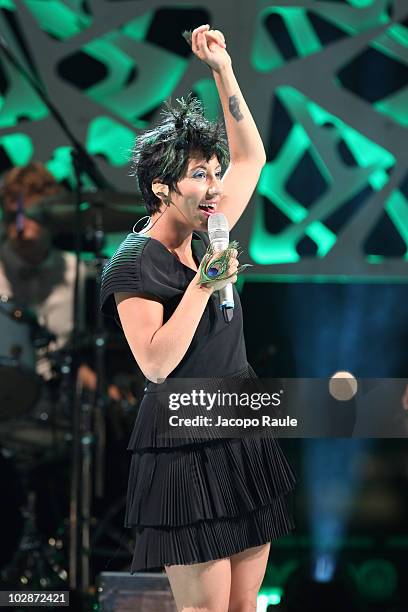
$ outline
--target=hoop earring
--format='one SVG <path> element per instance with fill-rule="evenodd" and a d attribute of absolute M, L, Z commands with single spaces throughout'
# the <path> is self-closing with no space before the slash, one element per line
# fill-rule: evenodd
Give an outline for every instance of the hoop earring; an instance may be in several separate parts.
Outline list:
<path fill-rule="evenodd" d="M 151 217 L 147 215 L 137 221 L 134 225 L 132 229 L 132 233 L 139 233 L 135 231 L 135 229 L 140 222 L 146 219 L 148 220 L 142 228 L 142 231 L 148 225 L 151 219 Z"/>
<path fill-rule="evenodd" d="M 143 231 L 151 220 L 151 217 L 147 216 L 146 216 L 141 219 L 140 219 L 134 224 L 133 229 L 133 233 L 139 233 L 134 231 L 138 223 L 144 219 L 148 218 L 147 219 L 149 220 L 143 227 L 141 231 Z M 156 224 L 166 211 L 169 208 L 165 208 L 164 210 L 156 220 L 150 227 L 149 229 L 153 228 L 155 224 Z"/>

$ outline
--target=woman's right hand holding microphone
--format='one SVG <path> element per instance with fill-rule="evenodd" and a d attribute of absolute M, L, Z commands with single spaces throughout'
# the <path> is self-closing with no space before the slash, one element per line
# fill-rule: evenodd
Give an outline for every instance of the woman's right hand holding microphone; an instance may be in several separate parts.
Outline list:
<path fill-rule="evenodd" d="M 212 293 L 222 289 L 230 283 L 235 283 L 237 280 L 237 273 L 239 266 L 237 249 L 232 249 L 230 252 L 228 267 L 222 279 L 217 280 L 215 274 L 211 279 L 210 272 L 211 274 L 212 269 L 215 273 L 219 267 L 217 263 L 226 253 L 226 251 L 221 251 L 213 254 L 209 261 L 204 257 L 196 274 L 193 281 L 198 285 L 207 289 Z M 203 268 L 205 268 L 207 274 L 210 278 L 210 282 L 203 282 Z"/>

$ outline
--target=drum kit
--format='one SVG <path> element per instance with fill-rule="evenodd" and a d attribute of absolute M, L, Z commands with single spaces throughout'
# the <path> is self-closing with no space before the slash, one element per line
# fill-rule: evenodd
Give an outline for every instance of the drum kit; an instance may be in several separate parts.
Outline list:
<path fill-rule="evenodd" d="M 120 530 L 123 520 L 122 512 L 127 473 L 127 439 L 136 414 L 138 402 L 143 390 L 144 381 L 119 330 L 91 329 L 99 301 L 99 276 L 102 266 L 92 267 L 84 282 L 90 283 L 91 290 L 82 292 L 89 300 L 83 306 L 88 314 L 90 331 L 57 350 L 47 349 L 55 338 L 50 331 L 38 323 L 35 314 L 26 307 L 20 306 L 11 296 L 0 296 L 0 479 L 8 494 L 3 497 L 3 518 L 1 530 L 0 579 L 11 585 L 23 584 L 27 588 L 63 588 L 72 567 L 77 570 L 78 554 L 70 555 L 71 539 L 76 533 L 71 530 L 73 503 L 86 527 L 87 538 L 78 543 L 89 566 L 90 558 L 103 540 L 101 526 L 114 533 Z M 144 210 L 135 194 L 96 191 L 82 194 L 85 204 L 80 207 L 81 234 L 90 236 L 84 247 L 91 252 L 95 231 L 126 232 L 143 216 Z M 50 230 L 55 245 L 73 243 L 77 220 L 74 196 L 68 194 L 46 199 L 26 210 L 28 216 Z M 73 374 L 75 366 L 84 359 L 95 369 L 104 400 L 95 402 L 95 395 L 79 385 Z M 48 382 L 36 373 L 36 366 L 39 348 L 51 363 L 52 377 Z M 115 535 L 112 544 L 103 550 L 104 559 L 115 554 L 118 542 Z M 103 338 L 103 363 L 95 350 Z M 114 399 L 107 399 L 107 389 L 113 386 L 117 390 Z M 99 479 L 102 484 L 97 492 L 93 483 Z M 82 456 L 80 464 L 74 459 L 78 451 Z M 112 525 L 110 517 L 120 520 L 117 526 Z M 93 545 L 92 522 L 97 541 Z M 85 572 L 87 585 L 90 580 L 89 572 Z M 127 555 L 132 547 L 124 545 Z M 79 402 L 79 411 L 72 407 Z M 73 485 L 73 472 L 77 478 Z"/>
<path fill-rule="evenodd" d="M 122 439 L 115 449 L 110 434 L 119 431 L 117 413 L 111 425 L 106 389 L 111 375 L 120 384 L 124 372 L 109 373 L 111 365 L 121 362 L 118 353 L 127 355 L 131 383 L 126 385 L 123 412 L 133 420 L 139 394 L 145 382 L 123 342 L 117 352 L 117 336 L 107 333 L 101 312 L 96 305 L 99 301 L 101 273 L 105 259 L 104 250 L 105 232 L 128 232 L 143 215 L 140 195 L 119 193 L 113 190 L 111 184 L 69 126 L 64 113 L 58 109 L 41 81 L 21 60 L 4 37 L 0 37 L 0 51 L 21 77 L 38 95 L 70 144 L 72 168 L 75 179 L 75 192 L 45 200 L 23 212 L 49 229 L 57 247 L 74 251 L 76 258 L 76 280 L 73 293 L 74 319 L 71 345 L 48 356 L 56 371 L 54 388 L 49 389 L 36 375 L 33 356 L 36 341 L 47 345 L 47 337 L 27 310 L 9 298 L 1 302 L 0 319 L 0 426 L 0 472 L 15 473 L 22 486 L 10 487 L 10 502 L 22 511 L 9 513 L 21 519 L 14 532 L 18 534 L 13 542 L 17 551 L 8 562 L 5 579 L 10 583 L 18 579 L 28 588 L 66 586 L 67 572 L 71 592 L 86 593 L 90 586 L 90 560 L 96 546 L 92 538 L 94 498 L 101 500 L 111 498 L 106 481 L 114 488 L 120 486 L 122 497 L 97 522 L 110 536 L 110 542 L 117 542 L 113 550 L 107 546 L 108 559 L 116 557 L 119 541 L 123 545 L 123 532 L 112 524 L 112 517 L 120 515 L 123 526 L 123 492 L 126 486 L 115 471 L 114 459 L 120 454 L 127 469 L 126 445 Z M 81 253 L 84 249 L 92 253 L 95 294 L 92 333 L 83 338 L 78 334 L 79 272 Z M 78 382 L 77 372 L 82 350 L 93 350 L 96 378 L 96 388 L 90 398 Z M 60 487 L 66 493 L 69 489 L 69 503 L 62 513 L 65 523 L 49 524 L 53 508 L 61 502 Z M 95 186 L 95 191 L 84 191 L 84 176 Z M 41 543 L 44 522 L 48 539 L 48 548 Z M 68 555 L 60 557 L 64 546 L 62 534 L 68 542 Z M 55 479 L 50 483 L 51 464 L 56 464 Z M 67 485 L 62 477 L 67 465 L 70 469 Z M 98 528 L 98 546 L 103 549 L 103 538 Z M 11 523 L 3 522 L 9 534 L 13 533 Z M 113 446 L 114 450 L 107 461 L 105 456 Z M 3 334 L 4 328 L 15 330 Z M 42 516 L 41 508 L 45 509 L 45 521 Z M 130 427 L 124 427 L 127 436 Z M 126 552 L 128 561 L 130 546 Z"/>

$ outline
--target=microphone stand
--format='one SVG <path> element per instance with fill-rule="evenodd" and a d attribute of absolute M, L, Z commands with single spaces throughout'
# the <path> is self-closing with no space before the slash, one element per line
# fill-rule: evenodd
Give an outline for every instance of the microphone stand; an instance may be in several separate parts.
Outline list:
<path fill-rule="evenodd" d="M 79 328 L 79 282 L 81 243 L 81 209 L 83 186 L 82 175 L 86 174 L 98 189 L 113 191 L 112 187 L 101 172 L 82 144 L 74 135 L 60 112 L 52 102 L 45 90 L 24 67 L 15 56 L 4 38 L 0 36 L 0 48 L 9 61 L 36 92 L 58 124 L 72 146 L 72 162 L 76 179 L 76 214 L 77 228 L 75 244 L 76 268 L 73 301 L 73 330 L 72 335 L 71 386 L 72 428 L 73 437 L 72 444 L 72 463 L 70 507 L 69 583 L 72 590 L 88 591 L 89 585 L 89 573 L 91 478 L 90 444 L 94 444 L 94 437 L 90 423 L 89 414 L 84 414 L 81 399 L 81 391 L 76 376 L 79 364 L 78 344 Z M 104 370 L 105 356 L 105 340 L 103 315 L 97 306 L 97 322 L 95 338 L 95 355 L 97 379 L 97 387 L 94 397 L 94 414 L 97 425 L 96 440 L 96 465 L 97 495 L 103 497 L 103 462 L 105 447 L 105 382 Z M 99 263 L 98 273 L 101 269 L 101 248 L 104 235 L 101 229 L 102 219 L 98 217 L 96 232 L 98 248 L 97 259 Z M 99 279 L 96 287 L 100 287 Z"/>

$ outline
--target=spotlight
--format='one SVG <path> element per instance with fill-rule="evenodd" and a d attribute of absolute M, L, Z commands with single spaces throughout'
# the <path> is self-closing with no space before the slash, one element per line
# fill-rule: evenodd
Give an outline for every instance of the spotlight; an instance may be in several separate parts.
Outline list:
<path fill-rule="evenodd" d="M 336 565 L 334 556 L 327 553 L 325 553 L 318 556 L 316 560 L 314 572 L 314 579 L 318 582 L 330 582 L 334 576 Z"/>
<path fill-rule="evenodd" d="M 358 386 L 357 381 L 353 374 L 347 371 L 339 371 L 333 374 L 329 382 L 329 390 L 331 395 L 336 399 L 340 401 L 348 401 L 352 399 L 357 392 Z"/>

